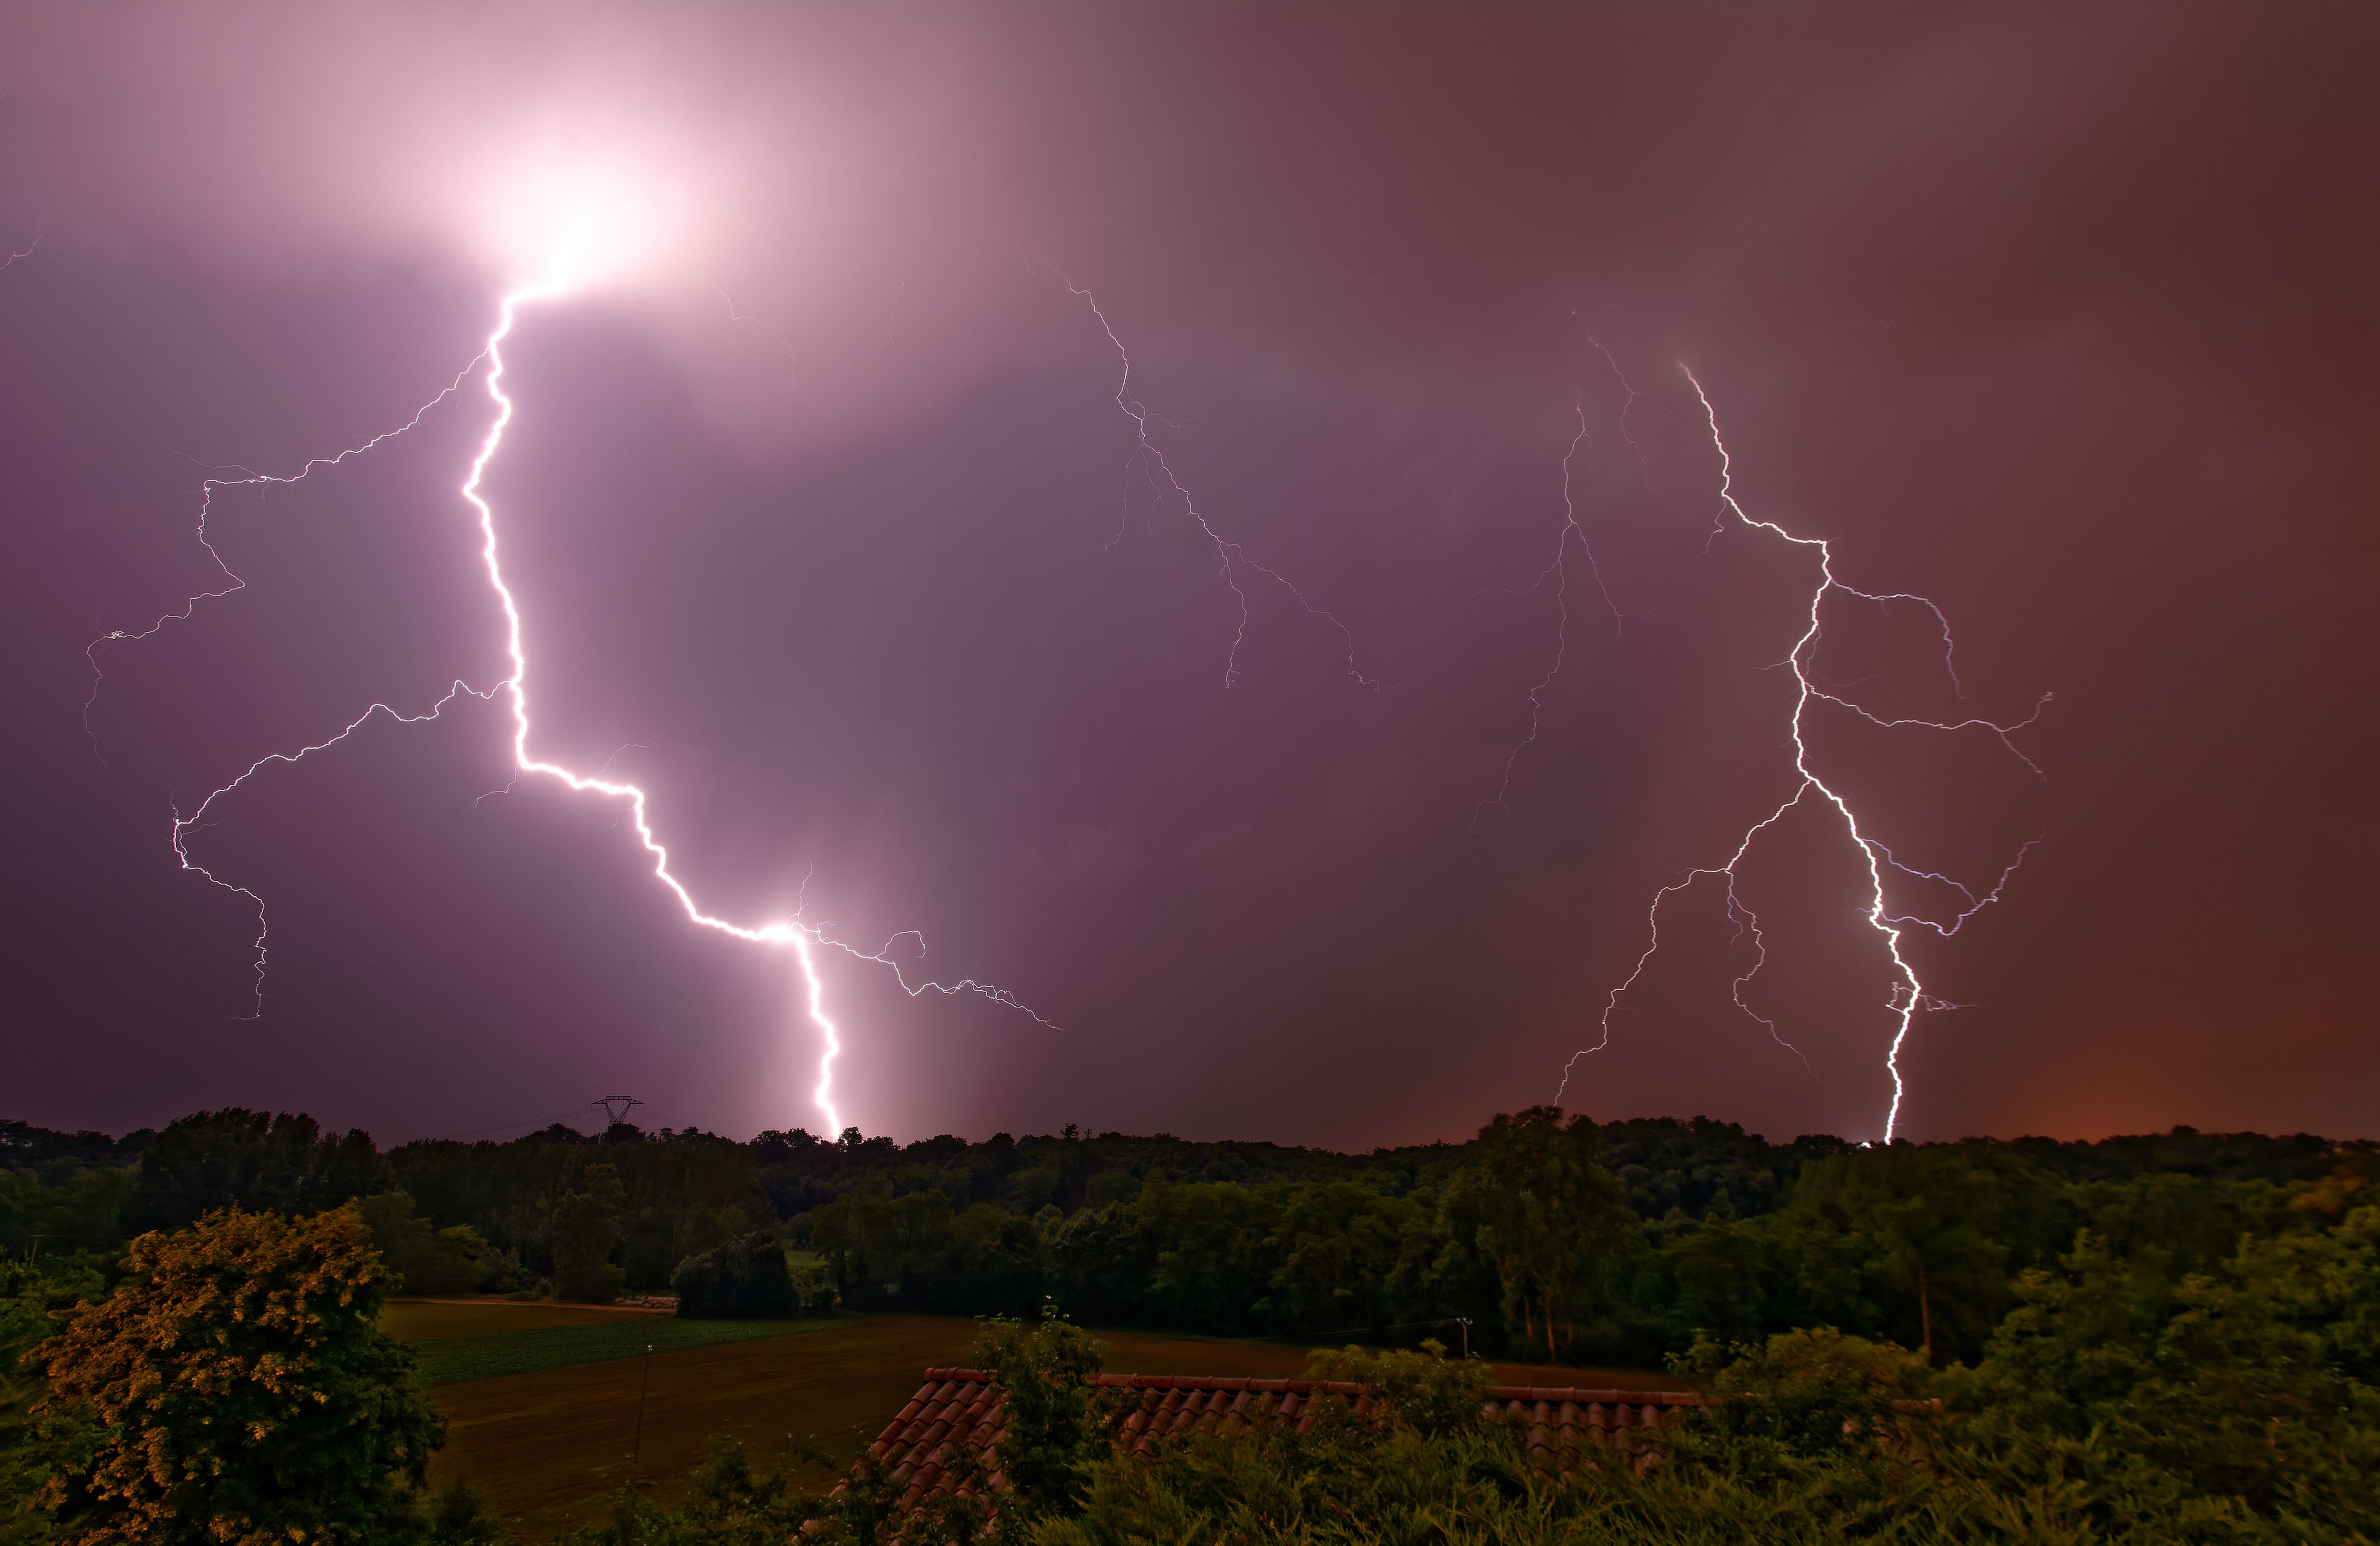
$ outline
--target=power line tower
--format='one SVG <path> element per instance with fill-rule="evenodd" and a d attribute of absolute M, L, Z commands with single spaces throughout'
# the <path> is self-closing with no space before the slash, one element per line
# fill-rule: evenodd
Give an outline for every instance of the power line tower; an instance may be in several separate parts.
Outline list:
<path fill-rule="evenodd" d="M 600 1098 L 590 1103 L 601 1107 L 607 1114 L 607 1127 L 623 1125 L 631 1111 L 646 1103 L 638 1099 L 624 1095 L 616 1095 Z"/>

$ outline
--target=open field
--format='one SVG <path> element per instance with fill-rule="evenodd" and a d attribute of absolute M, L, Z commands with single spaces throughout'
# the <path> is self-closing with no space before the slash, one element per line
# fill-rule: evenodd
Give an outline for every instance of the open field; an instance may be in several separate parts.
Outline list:
<path fill-rule="evenodd" d="M 637 1409 L 647 1360 L 625 1358 L 442 1385 L 432 1396 L 451 1424 L 451 1443 L 433 1468 L 434 1479 L 468 1475 L 484 1490 L 492 1509 L 536 1536 L 601 1511 L 599 1500 L 626 1480 L 632 1448 L 639 1451 L 638 1470 L 664 1500 L 677 1496 L 716 1432 L 737 1438 L 764 1464 L 776 1464 L 796 1444 L 808 1445 L 844 1464 L 861 1451 L 915 1393 L 927 1367 L 964 1363 L 976 1333 L 970 1320 L 923 1316 L 848 1316 L 802 1334 L 683 1348 L 651 1357 L 639 1442 Z M 1109 1369 L 1126 1372 L 1285 1376 L 1303 1372 L 1306 1349 L 1275 1343 L 1102 1331 Z M 1670 1382 L 1647 1372 L 1497 1365 L 1499 1377 L 1511 1382 L 1585 1383 L 1652 1388 Z M 641 1339 L 660 1323 L 703 1324 L 621 1319 L 619 1331 Z"/>
<path fill-rule="evenodd" d="M 664 1311 L 508 1298 L 455 1297 L 392 1299 L 384 1307 L 379 1323 L 382 1330 L 403 1340 L 417 1344 L 453 1338 L 550 1327 L 612 1323 L 625 1319 L 655 1319 L 668 1314 Z"/>
<path fill-rule="evenodd" d="M 564 1369 L 590 1364 L 669 1355 L 698 1348 L 775 1339 L 824 1330 L 835 1322 L 824 1320 L 689 1321 L 658 1317 L 647 1321 L 539 1328 L 424 1343 L 419 1351 L 419 1378 L 428 1387 Z"/>
<path fill-rule="evenodd" d="M 817 1332 L 837 1323 L 828 1320 L 681 1320 L 664 1312 L 594 1310 L 586 1316 L 568 1313 L 583 1308 L 498 1302 L 484 1305 L 458 1304 L 395 1306 L 382 1319 L 384 1329 L 417 1345 L 419 1379 L 428 1387 L 556 1370 L 585 1365 Z M 394 1310 L 417 1309 L 435 1314 L 395 1316 Z"/>

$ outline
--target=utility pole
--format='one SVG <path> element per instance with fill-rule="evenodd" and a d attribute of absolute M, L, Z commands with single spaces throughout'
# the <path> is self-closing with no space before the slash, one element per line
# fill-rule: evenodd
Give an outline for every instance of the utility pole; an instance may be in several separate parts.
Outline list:
<path fill-rule="evenodd" d="M 1468 1342 L 1469 1332 L 1473 1322 L 1472 1319 L 1467 1317 L 1456 1317 L 1456 1321 L 1462 1329 L 1462 1357 L 1467 1360 L 1470 1356 Z"/>
<path fill-rule="evenodd" d="M 640 1457 L 642 1418 L 650 1380 L 650 1361 L 653 1349 L 652 1345 L 647 1344 L 642 1366 L 632 1450 L 629 1487 L 632 1492 L 637 1485 Z"/>

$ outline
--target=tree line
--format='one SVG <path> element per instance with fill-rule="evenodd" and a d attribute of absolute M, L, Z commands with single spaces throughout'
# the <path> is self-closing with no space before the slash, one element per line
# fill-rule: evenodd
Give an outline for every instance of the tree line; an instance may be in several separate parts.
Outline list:
<path fill-rule="evenodd" d="M 1771 1145 L 1718 1123 L 1596 1123 L 1540 1106 L 1497 1117 L 1472 1141 L 1357 1156 L 1107 1135 L 918 1143 L 563 1129 L 507 1144 L 376 1146 L 294 1115 L 208 1112 L 130 1141 L 0 1128 L 0 1225 L 16 1259 L 0 1262 L 0 1542 L 307 1540 L 499 1546 L 505 1535 L 464 1489 L 431 1494 L 423 1467 L 444 1430 L 377 1316 L 383 1295 L 448 1275 L 602 1296 L 684 1250 L 669 1277 L 719 1313 L 782 1312 L 793 1295 L 789 1259 L 816 1264 L 853 1308 L 1032 1309 L 989 1323 L 980 1353 L 1010 1399 L 1002 1496 L 903 1513 L 900 1483 L 865 1459 L 822 1493 L 722 1449 L 682 1508 L 627 1493 L 611 1527 L 570 1533 L 566 1546 L 745 1546 L 765 1540 L 1123 1542 L 1137 1540 L 1633 1541 L 2309 1541 L 2366 1539 L 2380 1493 L 2380 1154 L 2370 1145 L 2188 1132 L 2087 1144 Z M 1345 1350 L 1317 1368 L 1383 1395 L 1367 1419 L 1342 1410 L 1305 1433 L 1262 1425 L 1130 1455 L 1087 1401 L 1097 1350 L 1075 1319 L 1331 1340 L 1422 1341 L 1422 1352 Z M 1548 1467 L 1476 1406 L 1486 1368 L 1425 1336 L 1463 1321 L 1475 1348 L 1547 1357 L 1654 1357 L 1722 1402 L 1661 1443 L 1658 1467 Z"/>
<path fill-rule="evenodd" d="M 1498 1117 L 1471 1140 L 1348 1153 L 1264 1144 L 1087 1133 L 917 1140 L 770 1131 L 752 1140 L 618 1124 L 592 1136 L 561 1125 L 510 1142 L 424 1141 L 382 1151 L 364 1132 L 327 1133 L 309 1117 L 235 1109 L 200 1114 L 121 1141 L 0 1124 L 0 1246 L 19 1252 L 97 1249 L 229 1206 L 299 1216 L 355 1200 L 406 1292 L 516 1290 L 589 1299 L 669 1290 L 688 1264 L 694 1296 L 716 1305 L 811 1304 L 830 1293 L 848 1309 L 1016 1314 L 1052 1303 L 1087 1323 L 1245 1335 L 1410 1343 L 1435 1333 L 1484 1351 L 1559 1361 L 1653 1363 L 1706 1335 L 1737 1342 L 1820 1324 L 1914 1348 L 1935 1364 L 1973 1359 L 2012 1307 L 2022 1272 L 2052 1266 L 2085 1233 L 2143 1281 L 2175 1284 L 2228 1258 L 2242 1238 L 2305 1227 L 2304 1196 L 2370 1150 L 2313 1138 L 2172 1133 L 2085 1143 L 2029 1139 L 1866 1149 L 1821 1136 L 1776 1144 L 1714 1120 L 1596 1122 L 1541 1106 Z M 753 1294 L 750 1272 L 776 1268 L 756 1241 L 789 1251 L 818 1286 Z"/>

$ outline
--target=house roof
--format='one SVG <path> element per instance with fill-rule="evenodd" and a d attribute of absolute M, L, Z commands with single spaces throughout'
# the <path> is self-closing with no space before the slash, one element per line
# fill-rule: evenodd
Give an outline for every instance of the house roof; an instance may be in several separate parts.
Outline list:
<path fill-rule="evenodd" d="M 1140 1394 L 1138 1406 L 1124 1421 L 1123 1431 L 1133 1453 L 1146 1455 L 1165 1436 L 1225 1430 L 1253 1417 L 1268 1417 L 1310 1431 L 1317 1397 L 1327 1394 L 1349 1398 L 1357 1416 L 1373 1408 L 1366 1387 L 1353 1382 L 1292 1379 L 1102 1374 L 1093 1377 L 1096 1387 Z M 909 1485 L 905 1504 L 955 1485 L 945 1465 L 956 1444 L 981 1457 L 994 1489 L 1006 1484 L 996 1464 L 996 1446 L 1007 1422 L 1004 1403 L 986 1369 L 935 1368 L 925 1370 L 925 1383 L 868 1451 Z M 1708 1406 L 1711 1399 L 1695 1394 L 1575 1387 L 1492 1386 L 1483 1414 L 1522 1426 L 1528 1451 L 1558 1466 L 1574 1463 L 1583 1443 L 1632 1455 L 1635 1433 L 1672 1424 L 1681 1409 Z"/>

